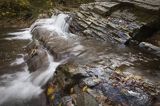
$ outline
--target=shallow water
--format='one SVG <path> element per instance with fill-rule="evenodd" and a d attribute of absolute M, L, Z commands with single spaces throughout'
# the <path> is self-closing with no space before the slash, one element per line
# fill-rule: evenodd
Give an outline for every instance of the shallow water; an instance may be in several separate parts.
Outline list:
<path fill-rule="evenodd" d="M 11 63 L 13 64 L 12 62 L 16 60 L 16 58 L 17 58 L 21 59 L 19 58 L 23 57 L 24 52 L 23 47 L 27 46 L 25 45 L 30 41 L 28 40 L 16 40 L 18 39 L 12 40 L 8 40 L 5 38 L 12 38 L 13 36 L 8 35 L 8 33 L 20 31 L 20 29 L 12 28 L 0 28 L 0 74 L 5 68 L 6 67 L 10 68 L 9 67 Z M 6 71 L 5 73 L 7 73 Z"/>
<path fill-rule="evenodd" d="M 98 42 L 94 40 L 82 40 L 81 43 L 84 47 L 86 47 L 90 49 L 90 51 L 89 53 L 91 58 L 93 58 L 93 62 L 94 62 L 101 65 L 108 66 L 111 68 L 113 67 L 113 70 L 115 67 L 117 71 L 118 70 L 127 73 L 131 73 L 134 75 L 140 76 L 143 78 L 141 79 L 145 79 L 148 81 L 157 85 L 158 84 L 160 84 L 159 82 L 160 80 L 160 57 L 157 56 L 150 53 L 144 52 L 144 51 L 137 48 L 128 47 L 122 44 L 117 45 L 109 43 L 107 45 L 106 43 L 104 44 L 98 41 Z M 82 63 L 84 63 L 83 61 Z"/>

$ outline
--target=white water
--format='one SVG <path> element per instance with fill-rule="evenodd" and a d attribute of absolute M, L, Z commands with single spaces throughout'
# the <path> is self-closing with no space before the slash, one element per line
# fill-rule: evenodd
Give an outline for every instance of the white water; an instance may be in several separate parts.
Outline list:
<path fill-rule="evenodd" d="M 33 98 L 39 96 L 43 90 L 41 88 L 53 75 L 56 69 L 61 63 L 62 62 L 54 62 L 52 57 L 48 54 L 49 62 L 50 64 L 47 70 L 43 71 L 44 72 L 39 72 L 37 71 L 32 73 L 29 73 L 27 65 L 23 68 L 25 69 L 20 72 L 18 72 L 13 74 L 9 74 L 1 76 L 2 79 L 0 83 L 5 83 L 5 85 L 4 86 L 0 86 L 0 104 L 1 104 L 7 101 L 14 101 L 18 99 L 19 100 L 28 100 Z M 36 74 L 37 72 L 39 73 L 37 74 Z"/>
<path fill-rule="evenodd" d="M 14 39 L 23 40 L 29 40 L 27 39 L 31 40 L 32 36 L 30 33 L 30 29 L 28 28 L 24 29 L 20 29 L 22 30 L 19 32 L 8 33 L 8 35 L 11 35 L 12 37 L 5 38 L 5 39 L 10 40 L 16 40 Z"/>
<path fill-rule="evenodd" d="M 50 65 L 49 66 L 47 70 L 42 72 L 43 73 L 41 73 L 37 75 L 37 73 L 40 73 L 37 71 L 33 72 L 30 77 L 31 80 L 34 85 L 41 86 L 45 85 L 48 80 L 52 77 L 56 69 L 62 62 L 63 61 L 59 62 L 54 62 L 53 58 L 49 55 L 48 56 Z"/>
<path fill-rule="evenodd" d="M 69 21 L 72 19 L 67 15 L 65 14 L 60 14 L 57 16 L 52 16 L 51 18 L 43 19 L 39 19 L 34 23 L 32 24 L 30 28 L 19 29 L 21 30 L 19 32 L 15 32 L 9 33 L 7 34 L 12 36 L 13 37 L 4 38 L 7 40 L 17 40 L 15 39 L 22 40 L 31 40 L 32 38 L 31 31 L 34 30 L 35 27 L 40 26 L 45 28 L 51 31 L 54 31 L 58 33 L 58 35 L 63 35 L 63 37 L 67 37 L 65 36 L 70 34 L 68 34 Z M 66 22 L 67 20 L 68 22 Z"/>
<path fill-rule="evenodd" d="M 0 89 L 0 105 L 5 102 L 12 101 L 16 101 L 14 100 L 20 99 L 24 100 L 25 98 L 25 100 L 30 99 L 33 97 L 35 97 L 39 95 L 42 91 L 43 90 L 39 87 L 41 86 L 36 86 L 31 83 L 29 79 L 28 79 L 30 75 L 29 71 L 27 71 L 27 67 L 26 66 L 22 72 L 18 72 L 13 74 L 10 74 L 2 76 L 3 80 L 1 82 L 5 83 L 5 86 L 1 86 Z"/>
<path fill-rule="evenodd" d="M 53 75 L 56 69 L 63 61 L 59 62 L 54 62 L 54 60 L 52 56 L 46 51 L 48 55 L 49 63 L 49 68 L 48 66 L 47 70 L 41 71 L 36 71 L 32 73 L 29 72 L 28 69 L 27 65 L 19 72 L 11 74 L 7 74 L 0 77 L 1 81 L 0 82 L 0 105 L 4 103 L 4 102 L 20 100 L 29 100 L 33 98 L 38 97 L 40 93 L 41 94 L 43 90 L 41 88 L 42 86 L 46 84 L 46 83 Z M 66 18 L 70 16 L 64 14 L 60 14 L 57 16 L 55 16 L 49 19 L 44 19 L 36 21 L 31 27 L 31 28 L 22 29 L 22 32 L 9 33 L 9 35 L 14 35 L 14 37 L 8 38 L 7 38 L 8 40 L 19 39 L 31 39 L 31 30 L 34 30 L 34 27 L 40 25 L 49 30 L 57 32 L 59 35 L 64 36 L 68 33 L 68 23 L 66 22 Z M 24 62 L 24 59 L 20 58 L 17 58 L 12 64 L 11 62 L 12 67 L 14 65 L 20 64 Z"/>
<path fill-rule="evenodd" d="M 52 16 L 51 18 L 45 19 L 38 19 L 30 28 L 32 32 L 36 27 L 40 27 L 39 26 L 48 30 L 56 32 L 59 36 L 60 34 L 62 38 L 62 36 L 66 38 L 67 38 L 67 36 L 71 33 L 68 33 L 69 23 L 71 19 L 68 15 L 64 14 L 60 14 L 57 16 Z M 69 22 L 66 22 L 67 21 Z"/>
<path fill-rule="evenodd" d="M 24 55 L 23 54 L 19 54 L 23 57 L 15 58 L 17 59 L 10 64 L 11 66 L 18 65 L 19 65 L 25 62 L 24 59 Z"/>

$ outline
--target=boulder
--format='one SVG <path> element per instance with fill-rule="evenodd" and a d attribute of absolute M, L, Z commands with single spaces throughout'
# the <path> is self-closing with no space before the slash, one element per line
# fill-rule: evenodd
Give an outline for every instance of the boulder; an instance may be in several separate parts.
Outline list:
<path fill-rule="evenodd" d="M 29 55 L 29 60 L 28 58 L 27 62 L 29 69 L 29 71 L 33 72 L 34 71 L 40 70 L 43 71 L 48 68 L 49 64 L 48 57 L 46 50 L 42 49 L 44 48 L 40 48 L 38 49 L 32 49 L 30 54 Z"/>

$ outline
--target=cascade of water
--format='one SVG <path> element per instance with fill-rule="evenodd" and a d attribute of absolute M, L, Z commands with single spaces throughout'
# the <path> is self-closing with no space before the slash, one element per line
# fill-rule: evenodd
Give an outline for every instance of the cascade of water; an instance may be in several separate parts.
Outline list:
<path fill-rule="evenodd" d="M 31 74 L 30 78 L 32 83 L 35 85 L 39 86 L 43 86 L 45 83 L 46 85 L 46 83 L 53 75 L 53 74 L 58 66 L 62 63 L 60 62 L 54 62 L 53 57 L 52 56 L 48 54 L 49 63 L 50 63 L 48 68 L 46 68 L 48 69 L 44 71 L 37 75 L 37 73 L 38 73 L 40 72 L 36 71 L 32 73 Z"/>
<path fill-rule="evenodd" d="M 12 35 L 13 36 L 5 39 L 10 40 L 18 39 L 22 40 L 25 39 L 23 40 L 30 39 L 30 41 L 32 37 L 31 32 L 32 31 L 37 27 L 41 26 L 42 27 L 47 28 L 48 30 L 57 32 L 59 35 L 63 35 L 64 36 L 68 35 L 68 31 L 69 23 L 71 19 L 71 17 L 70 17 L 66 14 L 60 14 L 56 16 L 52 16 L 51 18 L 43 19 L 39 19 L 35 21 L 36 22 L 32 24 L 30 28 L 27 28 L 23 29 L 19 32 L 8 33 L 8 35 Z"/>
<path fill-rule="evenodd" d="M 46 70 L 42 72 L 37 75 L 36 72 L 30 73 L 29 73 L 27 65 L 24 67 L 24 71 L 15 73 L 14 74 L 10 74 L 1 76 L 1 80 L 0 84 L 5 83 L 5 85 L 1 86 L 0 87 L 0 104 L 7 101 L 19 99 L 23 99 L 25 100 L 30 99 L 34 97 L 37 97 L 43 90 L 41 88 L 53 75 L 53 74 L 58 66 L 59 64 L 60 66 L 61 62 L 54 62 L 51 56 L 48 54 L 49 61 L 50 65 L 49 66 Z"/>
<path fill-rule="evenodd" d="M 8 74 L 0 77 L 3 79 L 0 83 L 5 83 L 5 85 L 1 86 L 0 87 L 0 105 L 5 102 L 9 101 L 13 101 L 19 99 L 30 99 L 30 98 L 38 96 L 42 91 L 42 89 L 38 86 L 33 85 L 28 79 L 28 78 L 30 75 L 29 70 L 28 72 L 27 67 L 28 66 L 24 67 L 24 71 L 15 73 L 13 74 Z"/>
<path fill-rule="evenodd" d="M 54 60 L 52 56 L 46 51 L 48 55 L 49 65 L 49 66 L 46 71 L 38 72 L 37 71 L 30 73 L 28 70 L 27 64 L 21 72 L 19 72 L 11 74 L 7 74 L 0 77 L 0 79 L 3 79 L 0 82 L 0 105 L 4 103 L 5 102 L 9 101 L 22 100 L 20 99 L 26 100 L 39 96 L 43 90 L 41 88 L 53 75 L 57 67 L 64 61 L 58 62 L 54 62 Z M 10 33 L 10 35 L 16 35 L 16 37 L 9 38 L 12 39 L 23 39 L 24 36 L 24 39 L 31 39 L 31 31 L 34 30 L 35 27 L 40 26 L 47 28 L 49 30 L 55 31 L 60 35 L 64 36 L 68 33 L 68 29 L 69 23 L 68 23 L 66 18 L 69 18 L 69 16 L 65 14 L 60 14 L 57 16 L 55 16 L 49 19 L 42 19 L 38 21 L 37 21 L 29 28 L 23 30 L 25 31 L 21 32 Z M 20 60 L 15 60 L 17 65 L 17 61 L 19 65 L 19 61 L 24 60 L 22 59 Z M 15 63 L 13 63 L 10 65 L 15 65 Z"/>
<path fill-rule="evenodd" d="M 52 16 L 52 18 L 44 19 L 40 19 L 35 22 L 30 28 L 31 31 L 35 31 L 33 30 L 37 27 L 43 27 L 47 29 L 47 30 L 54 31 L 58 33 L 58 35 L 64 36 L 68 35 L 68 31 L 69 23 L 71 19 L 67 14 L 60 14 L 57 16 Z"/>

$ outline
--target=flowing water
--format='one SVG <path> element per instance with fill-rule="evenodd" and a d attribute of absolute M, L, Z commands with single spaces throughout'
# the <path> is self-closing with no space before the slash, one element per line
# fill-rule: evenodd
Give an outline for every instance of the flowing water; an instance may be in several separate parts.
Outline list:
<path fill-rule="evenodd" d="M 36 23 L 36 22 L 30 27 L 32 28 L 21 29 L 17 32 L 13 32 L 18 29 L 16 29 L 10 32 L 7 28 L 6 31 L 8 32 L 2 32 L 1 30 L 1 41 L 2 53 L 1 58 L 2 58 L 0 62 L 2 63 L 0 67 L 1 67 L 2 74 L 0 77 L 0 105 L 4 106 L 8 106 L 13 105 L 11 106 L 24 105 L 38 105 L 33 103 L 30 104 L 29 101 L 39 97 L 41 93 L 42 95 L 43 90 L 41 87 L 45 85 L 47 82 L 53 75 L 56 69 L 63 61 L 59 62 L 54 62 L 54 58 L 46 51 L 48 58 L 49 64 L 48 68 L 44 71 L 41 72 L 37 71 L 31 73 L 29 72 L 27 64 L 25 62 L 24 57 L 25 53 L 21 54 L 18 53 L 20 52 L 16 49 L 23 49 L 25 46 L 29 41 L 27 40 L 31 40 L 31 36 L 32 36 L 30 33 L 33 27 L 39 24 L 47 24 L 47 25 L 43 27 L 46 27 L 51 30 L 53 30 L 60 34 L 67 35 L 64 33 L 67 33 L 68 26 L 64 19 L 68 16 L 66 15 L 61 14 L 63 15 L 59 15 L 59 17 L 53 17 L 53 19 L 49 19 L 41 22 Z M 12 52 L 8 51 L 4 51 L 2 50 L 6 48 L 9 49 L 14 49 L 15 52 L 13 57 L 8 57 L 10 60 L 6 60 L 7 57 L 4 57 L 3 58 L 3 54 L 7 54 L 7 56 L 13 55 Z M 13 44 L 11 47 L 10 45 L 12 41 L 17 47 L 12 48 Z M 8 46 L 4 46 L 3 42 L 6 43 L 7 41 Z M 21 42 L 21 46 L 17 45 Z M 27 42 L 23 44 L 22 42 Z M 43 104 L 43 103 L 39 105 L 39 106 Z M 12 60 L 16 59 L 15 60 L 15 61 Z"/>
<path fill-rule="evenodd" d="M 65 40 L 68 36 L 73 35 L 68 32 L 69 23 L 70 19 L 68 15 L 62 14 L 48 19 L 42 19 L 35 22 L 30 28 L 22 29 L 14 29 L 10 28 L 6 29 L 1 29 L 0 34 L 0 75 L 1 73 L 0 80 L 0 105 L 5 106 L 45 106 L 45 101 L 42 95 L 43 90 L 42 88 L 46 83 L 53 75 L 56 69 L 64 60 L 59 62 L 55 62 L 53 57 L 49 54 L 47 50 L 46 51 L 48 57 L 49 65 L 47 69 L 43 71 L 39 72 L 37 71 L 30 73 L 24 59 L 25 55 L 26 55 L 23 49 L 30 41 L 32 36 L 30 32 L 34 31 L 35 28 L 40 26 L 49 30 L 57 33 L 59 37 L 63 37 Z M 160 69 L 159 65 L 160 59 L 157 57 L 142 53 L 136 50 L 133 50 L 129 48 L 120 46 L 115 47 L 115 46 L 108 44 L 106 47 L 106 44 L 99 43 L 93 40 L 83 40 L 80 41 L 83 46 L 80 45 L 75 47 L 74 49 L 81 49 L 84 47 L 91 50 L 90 54 L 93 55 L 86 57 L 87 61 L 91 57 L 91 58 L 106 59 L 106 61 L 110 60 L 107 64 L 113 63 L 112 67 L 118 66 L 123 63 L 128 66 L 125 70 L 135 73 L 139 72 L 139 75 L 145 76 L 154 81 L 159 80 L 159 69 Z M 151 71 L 155 73 L 154 75 L 150 75 Z M 82 63 L 85 63 L 82 58 Z M 156 76 L 156 78 L 153 77 Z"/>

